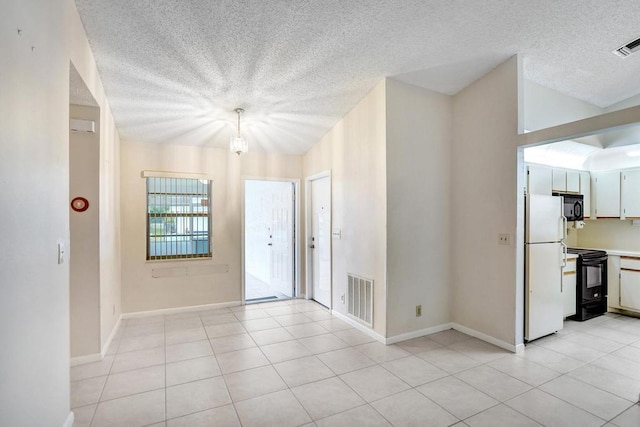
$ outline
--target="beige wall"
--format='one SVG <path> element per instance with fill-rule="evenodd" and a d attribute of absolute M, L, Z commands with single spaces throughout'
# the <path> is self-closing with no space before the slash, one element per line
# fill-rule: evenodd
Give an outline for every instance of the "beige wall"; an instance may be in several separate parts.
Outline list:
<path fill-rule="evenodd" d="M 285 178 L 300 179 L 302 172 L 302 161 L 300 156 L 269 155 L 250 151 L 240 157 L 224 149 L 219 149 L 177 145 L 154 144 L 126 141 L 121 146 L 122 264 L 122 300 L 124 313 L 226 302 L 239 302 L 241 298 L 241 227 L 242 177 Z M 213 179 L 213 260 L 162 261 L 146 262 L 146 213 L 145 179 L 140 177 L 143 170 L 209 174 Z M 191 276 L 152 278 L 152 269 L 193 267 L 213 266 L 228 271 Z"/>
<path fill-rule="evenodd" d="M 341 230 L 341 239 L 332 240 L 332 305 L 334 310 L 345 315 L 347 309 L 339 297 L 346 292 L 347 272 L 374 279 L 374 330 L 381 335 L 386 336 L 386 230 L 387 216 L 385 140 L 386 130 L 385 93 L 386 81 L 381 81 L 362 101 L 341 120 L 316 144 L 304 155 L 304 176 L 307 177 L 330 169 L 332 174 L 332 228 Z"/>
<path fill-rule="evenodd" d="M 631 220 L 607 219 L 599 219 L 588 221 L 584 229 L 578 231 L 578 245 L 581 247 L 640 252 L 640 227 L 636 226 L 634 227 Z"/>
<path fill-rule="evenodd" d="M 387 337 L 440 325 L 450 321 L 450 262 L 451 192 L 450 181 L 452 129 L 452 97 L 440 94 L 387 78 L 386 91 L 387 140 L 386 145 L 387 194 Z M 422 304 L 423 317 L 415 317 L 415 307 Z"/>
<path fill-rule="evenodd" d="M 84 31 L 84 27 L 72 0 L 64 0 L 65 15 L 66 43 L 69 49 L 66 61 L 71 61 L 100 107 L 99 133 L 100 137 L 100 160 L 99 164 L 100 184 L 100 230 L 100 345 L 103 352 L 121 314 L 120 291 L 121 284 L 120 259 L 120 205 L 119 184 L 120 140 L 106 95 L 100 79 L 93 55 Z"/>
<path fill-rule="evenodd" d="M 516 344 L 516 272 L 517 186 L 517 159 L 519 60 L 514 56 L 454 96 L 452 169 L 451 246 L 453 296 L 452 301 L 452 321 L 510 344 Z M 509 233 L 512 237 L 511 245 L 501 246 L 497 242 L 498 233 Z"/>
<path fill-rule="evenodd" d="M 69 208 L 70 226 L 69 264 L 70 272 L 70 327 L 71 357 L 83 356 L 100 353 L 101 347 L 100 334 L 100 250 L 99 233 L 100 209 L 99 196 L 100 192 L 99 171 L 100 157 L 99 108 L 83 106 L 70 105 L 70 117 L 75 119 L 92 120 L 96 122 L 97 133 L 77 132 L 69 132 L 69 199 L 80 196 L 89 200 L 89 209 L 84 212 L 75 212 Z"/>
<path fill-rule="evenodd" d="M 69 86 L 70 60 L 74 63 L 101 108 L 101 120 L 109 155 L 110 169 L 117 168 L 117 157 L 111 156 L 117 149 L 118 139 L 90 49 L 73 0 L 57 2 L 32 0 L 25 2 L 3 2 L 0 18 L 0 50 L 3 54 L 0 76 L 1 93 L 0 104 L 0 181 L 2 185 L 2 199 L 11 209 L 0 209 L 0 221 L 6 242 L 0 260 L 0 325 L 4 351 L 0 357 L 0 425 L 63 425 L 69 414 L 69 367 L 70 351 L 69 328 L 69 263 L 57 265 L 57 244 L 59 240 L 69 247 Z M 110 293 L 117 294 L 119 286 L 118 262 L 111 262 L 119 250 L 116 242 L 101 250 L 101 278 L 109 278 Z M 111 219 L 100 224 L 105 228 L 100 232 L 113 237 L 119 234 L 116 189 L 115 185 L 110 193 L 100 194 L 102 210 L 106 205 Z M 112 181 L 116 178 L 101 167 L 101 180 Z"/>

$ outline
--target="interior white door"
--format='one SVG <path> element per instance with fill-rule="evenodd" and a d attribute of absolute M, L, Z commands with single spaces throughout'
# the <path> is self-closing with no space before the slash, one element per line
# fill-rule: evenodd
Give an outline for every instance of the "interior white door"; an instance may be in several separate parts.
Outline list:
<path fill-rule="evenodd" d="M 563 328 L 564 310 L 564 304 L 561 290 L 562 270 L 562 262 L 563 256 L 561 243 L 544 243 L 540 244 L 526 244 L 526 255 L 527 259 L 526 278 L 525 339 L 530 341 L 555 332 Z"/>
<path fill-rule="evenodd" d="M 271 225 L 268 245 L 271 247 L 270 260 L 270 282 L 272 287 L 282 294 L 288 297 L 293 297 L 293 232 L 294 228 L 293 213 L 293 188 L 294 184 L 289 182 L 273 182 L 271 186 Z"/>
<path fill-rule="evenodd" d="M 312 299 L 327 307 L 331 307 L 331 202 L 330 181 L 329 177 L 323 177 L 311 181 L 310 189 L 311 191 L 311 236 L 308 236 L 308 245 L 312 260 L 311 267 L 312 271 L 310 276 L 312 282 L 310 287 L 312 292 Z"/>

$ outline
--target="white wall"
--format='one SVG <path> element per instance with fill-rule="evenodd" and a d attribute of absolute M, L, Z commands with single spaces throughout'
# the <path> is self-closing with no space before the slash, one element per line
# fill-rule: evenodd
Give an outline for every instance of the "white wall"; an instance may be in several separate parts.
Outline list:
<path fill-rule="evenodd" d="M 121 146 L 122 276 L 122 297 L 123 311 L 127 313 L 160 309 L 226 302 L 239 302 L 241 298 L 241 214 L 242 185 L 241 177 L 288 178 L 300 179 L 302 172 L 302 160 L 300 156 L 267 155 L 250 151 L 240 157 L 224 149 L 205 148 L 192 146 L 144 143 L 127 141 Z M 140 174 L 146 170 L 209 174 L 213 179 L 213 260 L 179 260 L 146 262 L 146 195 L 145 181 Z M 228 272 L 218 272 L 191 276 L 152 278 L 152 270 L 157 269 L 193 266 L 228 267 Z"/>
<path fill-rule="evenodd" d="M 514 56 L 454 96 L 453 109 L 453 125 L 451 230 L 452 288 L 452 321 L 510 344 L 516 344 L 516 249 L 515 239 L 517 227 L 517 159 L 519 59 Z M 498 233 L 509 233 L 512 237 L 510 245 L 498 246 Z"/>
<path fill-rule="evenodd" d="M 57 4 L 47 1 L 26 2 L 3 2 L 0 18 L 0 49 L 2 53 L 0 111 L 0 181 L 2 189 L 2 205 L 0 216 L 3 238 L 0 261 L 0 333 L 3 350 L 0 356 L 0 425 L 13 426 L 42 425 L 61 426 L 69 412 L 69 263 L 57 265 L 56 246 L 59 239 L 68 245 L 69 231 L 68 202 L 68 59 L 64 44 L 64 14 Z M 22 35 L 17 34 L 16 28 L 24 29 Z"/>
<path fill-rule="evenodd" d="M 387 196 L 387 269 L 388 284 L 387 307 L 387 337 L 393 336 L 443 324 L 450 322 L 450 262 L 451 192 L 450 181 L 452 129 L 453 110 L 451 97 L 387 78 L 386 89 L 387 139 L 386 144 Z M 423 317 L 415 317 L 415 307 L 422 304 Z"/>
<path fill-rule="evenodd" d="M 346 293 L 347 272 L 374 280 L 374 330 L 385 337 L 386 331 L 386 225 L 387 221 L 386 170 L 386 143 L 385 83 L 384 79 L 351 111 L 341 120 L 316 144 L 304 155 L 304 176 L 307 177 L 330 169 L 332 173 L 332 227 L 342 231 L 341 239 L 332 241 L 332 305 L 335 310 L 345 315 L 346 307 L 340 300 L 340 296 Z"/>
<path fill-rule="evenodd" d="M 85 356 L 100 353 L 101 349 L 100 312 L 100 253 L 99 230 L 100 194 L 99 169 L 100 159 L 99 108 L 74 105 L 70 105 L 70 118 L 96 121 L 97 133 L 78 132 L 69 132 L 69 199 L 81 196 L 89 200 L 89 209 L 83 212 L 74 212 L 69 206 L 70 228 L 70 244 L 68 249 L 70 272 L 70 325 L 71 357 Z"/>
<path fill-rule="evenodd" d="M 5 243 L 0 260 L 0 325 L 4 351 L 0 357 L 0 425 L 22 426 L 33 425 L 61 426 L 69 416 L 69 361 L 70 357 L 69 322 L 69 263 L 57 265 L 56 245 L 59 240 L 69 246 L 69 92 L 70 61 L 74 63 L 101 108 L 101 120 L 107 153 L 117 152 L 118 138 L 91 52 L 73 0 L 55 1 L 32 0 L 21 2 L 3 2 L 0 17 L 0 51 L 3 55 L 0 73 L 1 96 L 0 101 L 0 177 L 3 205 L 0 216 Z M 109 278 L 109 292 L 113 295 L 118 293 L 120 275 L 117 262 L 118 244 L 115 238 L 101 253 L 101 278 Z M 101 206 L 110 214 L 110 220 L 101 223 L 102 233 L 116 238 L 119 232 L 117 212 L 117 186 L 111 186 L 111 191 L 101 195 Z M 117 167 L 117 157 L 110 156 L 108 169 L 101 168 L 101 179 L 111 185 L 116 177 L 107 172 Z"/>
<path fill-rule="evenodd" d="M 534 131 L 595 116 L 602 114 L 604 110 L 594 105 L 559 92 L 528 80 L 524 80 L 524 97 L 523 101 L 524 113 L 524 128 L 529 131 Z"/>

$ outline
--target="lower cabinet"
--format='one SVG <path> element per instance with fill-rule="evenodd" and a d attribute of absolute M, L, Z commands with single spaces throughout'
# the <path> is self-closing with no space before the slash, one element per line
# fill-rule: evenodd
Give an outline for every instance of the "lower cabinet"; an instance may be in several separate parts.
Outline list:
<path fill-rule="evenodd" d="M 619 276 L 620 284 L 620 306 L 625 309 L 640 311 L 640 258 L 624 256 L 620 256 L 620 272 Z"/>
<path fill-rule="evenodd" d="M 608 296 L 607 300 L 609 308 L 621 309 L 620 302 L 620 256 L 608 254 L 608 280 L 607 284 L 608 288 Z"/>
<path fill-rule="evenodd" d="M 576 281 L 577 275 L 576 264 L 577 258 L 571 257 L 573 258 L 567 258 L 567 265 L 563 268 L 562 287 L 562 291 L 564 310 L 564 316 L 565 318 L 576 314 Z"/>

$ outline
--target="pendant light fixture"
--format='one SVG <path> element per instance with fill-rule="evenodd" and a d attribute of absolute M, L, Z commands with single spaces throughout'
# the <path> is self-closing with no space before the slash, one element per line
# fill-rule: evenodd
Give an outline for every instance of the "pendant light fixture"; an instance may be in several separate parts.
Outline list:
<path fill-rule="evenodd" d="M 231 136 L 230 141 L 230 151 L 235 152 L 238 156 L 248 151 L 248 144 L 246 140 L 241 136 L 240 131 L 240 116 L 245 110 L 241 108 L 237 108 L 233 110 L 237 113 L 237 136 Z"/>

